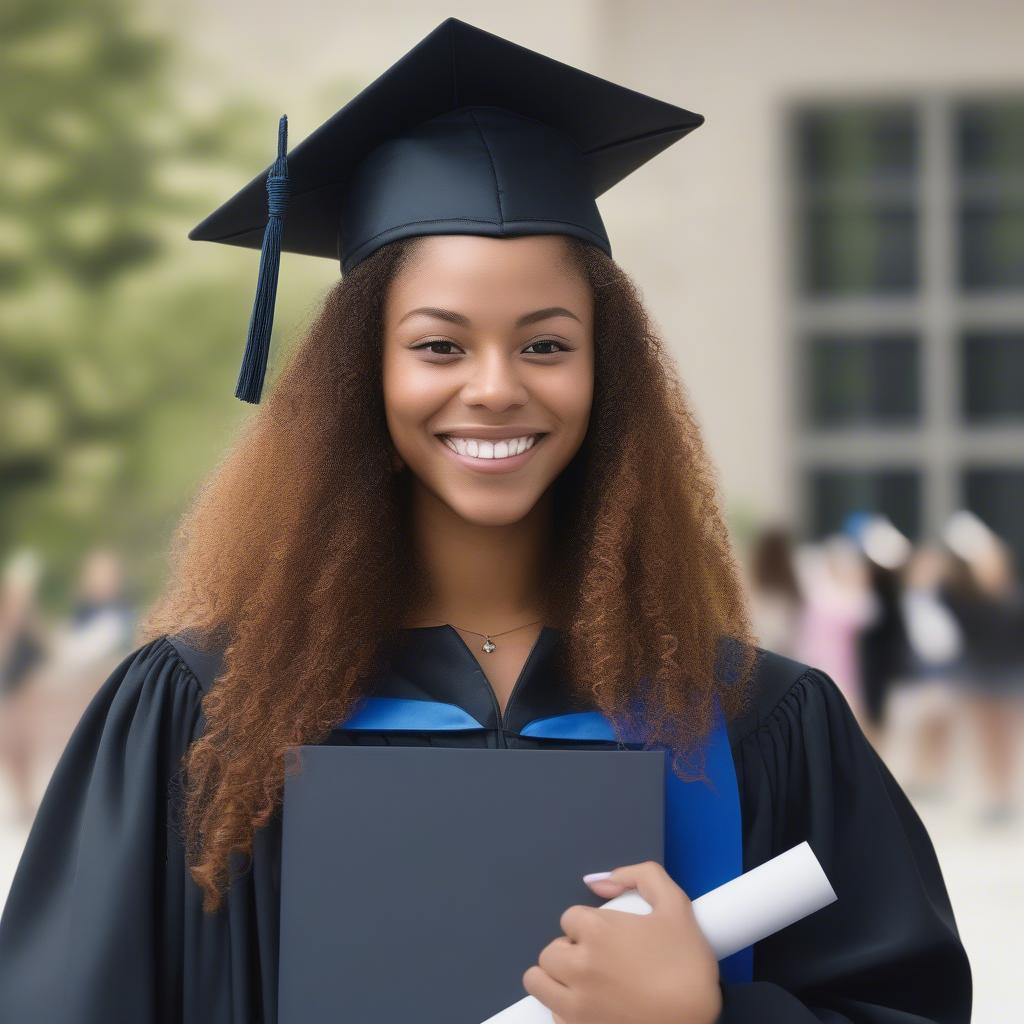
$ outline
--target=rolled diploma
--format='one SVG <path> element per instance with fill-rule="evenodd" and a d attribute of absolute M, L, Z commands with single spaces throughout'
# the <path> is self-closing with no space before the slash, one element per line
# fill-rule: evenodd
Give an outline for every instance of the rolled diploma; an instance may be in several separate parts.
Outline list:
<path fill-rule="evenodd" d="M 834 902 L 837 897 L 809 844 L 805 841 L 692 901 L 695 919 L 719 961 Z M 551 1012 L 533 996 L 527 996 L 487 1019 L 481 1024 L 554 1024 Z M 639 914 L 650 914 L 652 907 L 632 888 L 598 907 Z"/>

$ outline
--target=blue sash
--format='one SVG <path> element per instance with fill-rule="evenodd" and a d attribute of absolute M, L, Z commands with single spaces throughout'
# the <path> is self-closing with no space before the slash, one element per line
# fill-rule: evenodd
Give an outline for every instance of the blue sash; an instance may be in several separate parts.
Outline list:
<path fill-rule="evenodd" d="M 725 723 L 716 703 L 715 726 L 705 745 L 705 773 L 711 784 L 681 781 L 671 769 L 671 759 L 666 751 L 665 870 L 692 900 L 743 872 L 741 816 L 736 775 Z M 460 706 L 440 702 L 386 697 L 367 697 L 356 712 L 336 729 L 386 732 L 468 730 L 484 728 Z M 598 710 L 552 716 L 533 720 L 522 729 L 519 735 L 549 739 L 615 741 L 614 729 L 608 719 Z M 753 947 L 748 946 L 718 963 L 720 978 L 726 982 L 751 982 L 753 971 Z"/>

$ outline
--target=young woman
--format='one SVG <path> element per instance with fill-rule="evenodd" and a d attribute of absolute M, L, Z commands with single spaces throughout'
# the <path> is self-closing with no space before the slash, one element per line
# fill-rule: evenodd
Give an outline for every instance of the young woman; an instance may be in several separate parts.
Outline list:
<path fill-rule="evenodd" d="M 742 812 L 742 865 L 748 869 L 807 839 L 830 877 L 838 901 L 756 945 L 750 981 L 724 979 L 694 919 L 688 895 L 659 864 L 618 865 L 593 891 L 604 899 L 635 886 L 656 909 L 643 918 L 575 906 L 562 917 L 563 934 L 539 953 L 522 982 L 564 1024 L 859 1021 L 967 1022 L 971 977 L 931 842 L 910 804 L 859 730 L 835 684 L 818 669 L 757 648 L 716 491 L 715 474 L 682 387 L 629 278 L 556 199 L 544 218 L 456 226 L 387 207 L 393 238 L 368 223 L 383 210 L 384 177 L 367 177 L 360 210 L 371 245 L 350 232 L 339 245 L 346 271 L 238 442 L 202 489 L 176 538 L 172 579 L 145 622 L 144 643 L 115 670 L 82 719 L 46 792 L 0 923 L 0 1017 L 7 1021 L 276 1021 L 282 789 L 287 751 L 296 744 L 358 743 L 496 747 L 574 746 L 531 735 L 529 723 L 568 711 L 595 708 L 617 722 L 630 721 L 698 768 L 717 707 L 724 714 Z M 369 694 L 444 702 L 469 715 L 478 728 L 401 733 L 343 728 Z M 487 147 L 501 170 L 498 120 Z M 616 748 L 612 739 L 579 746 Z"/>

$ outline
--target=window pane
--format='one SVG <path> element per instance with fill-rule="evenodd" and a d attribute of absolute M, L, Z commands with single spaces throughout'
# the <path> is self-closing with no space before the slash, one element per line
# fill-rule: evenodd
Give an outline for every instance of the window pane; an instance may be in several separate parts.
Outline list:
<path fill-rule="evenodd" d="M 960 103 L 955 111 L 956 159 L 960 192 L 958 214 L 960 236 L 959 279 L 961 287 L 968 290 L 991 288 L 1024 288 L 1024 95 Z"/>
<path fill-rule="evenodd" d="M 809 522 L 814 538 L 841 530 L 846 517 L 853 512 L 876 512 L 888 516 L 897 528 L 914 541 L 919 537 L 921 518 L 921 475 L 918 469 L 899 467 L 888 469 L 854 469 L 817 467 L 808 472 Z"/>
<path fill-rule="evenodd" d="M 977 467 L 965 469 L 962 480 L 964 504 L 1010 545 L 1015 554 L 1018 567 L 1024 567 L 1024 466 L 1006 466 L 1002 467 Z"/>
<path fill-rule="evenodd" d="M 995 98 L 985 101 L 964 101 L 956 105 L 957 167 L 967 180 L 1001 179 L 1014 180 L 1024 174 L 1024 96 Z"/>
<path fill-rule="evenodd" d="M 810 389 L 808 415 L 810 425 L 825 428 L 863 426 L 914 425 L 920 420 L 920 382 L 919 345 L 915 336 L 903 334 L 881 334 L 868 336 L 818 335 L 809 340 Z"/>
<path fill-rule="evenodd" d="M 959 215 L 960 224 L 959 279 L 961 288 L 966 290 L 1024 288 L 1024 203 L 994 195 L 986 198 L 978 197 L 961 200 Z"/>
<path fill-rule="evenodd" d="M 812 295 L 845 295 L 869 293 L 898 294 L 915 290 L 918 285 L 917 212 L 907 201 L 857 200 L 810 198 L 804 202 L 802 222 L 803 290 Z"/>
<path fill-rule="evenodd" d="M 1024 329 L 997 331 L 968 331 L 961 337 L 961 360 L 963 388 L 961 395 L 961 412 L 964 420 L 969 423 L 1024 422 Z"/>
<path fill-rule="evenodd" d="M 916 115 L 911 106 L 850 103 L 803 109 L 795 118 L 800 200 L 801 281 L 804 292 L 813 295 L 907 292 L 917 287 L 917 196 L 919 145 Z"/>
<path fill-rule="evenodd" d="M 852 180 L 881 183 L 911 182 L 917 174 L 918 146 L 913 108 L 901 105 L 850 104 L 805 110 L 798 115 L 798 163 L 802 179 L 811 184 Z"/>

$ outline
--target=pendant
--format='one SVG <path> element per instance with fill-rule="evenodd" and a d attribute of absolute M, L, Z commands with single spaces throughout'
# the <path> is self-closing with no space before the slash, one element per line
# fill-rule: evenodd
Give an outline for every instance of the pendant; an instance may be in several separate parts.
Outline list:
<path fill-rule="evenodd" d="M 489 653 L 493 652 L 496 648 L 496 646 L 488 636 L 482 646 L 483 652 Z"/>

